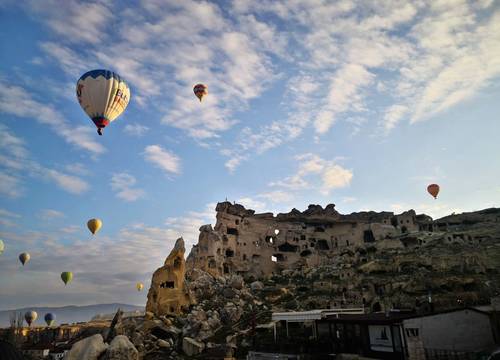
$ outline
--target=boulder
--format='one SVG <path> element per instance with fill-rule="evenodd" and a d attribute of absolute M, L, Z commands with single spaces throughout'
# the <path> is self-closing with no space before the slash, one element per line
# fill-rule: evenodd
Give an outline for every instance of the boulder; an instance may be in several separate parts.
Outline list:
<path fill-rule="evenodd" d="M 263 283 L 259 281 L 255 281 L 250 284 L 251 290 L 254 291 L 262 290 L 264 288 L 264 284 Z"/>
<path fill-rule="evenodd" d="M 185 354 L 189 356 L 191 356 L 199 354 L 203 351 L 204 347 L 204 343 L 199 342 L 193 339 L 188 337 L 184 337 L 183 340 L 182 345 L 182 349 Z"/>
<path fill-rule="evenodd" d="M 233 288 L 239 290 L 243 289 L 244 283 L 243 277 L 242 277 L 238 275 L 233 275 L 229 280 L 229 281 L 228 285 Z"/>
<path fill-rule="evenodd" d="M 112 341 L 108 348 L 106 352 L 105 360 L 139 360 L 139 355 L 137 350 L 130 340 L 126 336 L 122 335 L 117 335 Z"/>
<path fill-rule="evenodd" d="M 97 334 L 79 341 L 75 343 L 65 357 L 65 360 L 97 360 L 106 350 L 109 345 L 105 344 L 103 338 L 101 334 Z"/>
<path fill-rule="evenodd" d="M 162 339 L 159 339 L 157 342 L 158 347 L 163 348 L 170 348 L 171 346 L 170 342 Z"/>

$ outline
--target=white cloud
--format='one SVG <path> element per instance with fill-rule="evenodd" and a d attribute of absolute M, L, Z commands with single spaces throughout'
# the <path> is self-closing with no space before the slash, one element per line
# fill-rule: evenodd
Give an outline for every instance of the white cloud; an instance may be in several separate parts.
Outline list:
<path fill-rule="evenodd" d="M 322 175 L 323 185 L 322 193 L 327 194 L 332 190 L 345 187 L 349 185 L 352 179 L 353 175 L 352 171 L 344 168 L 342 166 L 333 164 L 334 165 L 328 166 Z"/>
<path fill-rule="evenodd" d="M 38 216 L 41 219 L 45 221 L 48 221 L 56 219 L 60 219 L 65 217 L 65 214 L 59 211 L 52 209 L 44 209 L 39 211 Z"/>
<path fill-rule="evenodd" d="M 90 174 L 90 172 L 83 163 L 72 163 L 72 164 L 66 165 L 65 168 L 68 172 L 76 175 L 85 176 Z"/>
<path fill-rule="evenodd" d="M 45 169 L 44 173 L 48 179 L 54 182 L 58 186 L 62 189 L 70 193 L 75 194 L 81 194 L 85 192 L 89 189 L 89 184 L 81 178 L 71 175 L 66 174 L 52 169 Z"/>
<path fill-rule="evenodd" d="M 37 179 L 43 179 L 51 181 L 64 190 L 74 194 L 80 194 L 88 190 L 89 186 L 83 179 L 76 176 L 67 174 L 54 169 L 46 168 L 42 166 L 30 158 L 28 150 L 26 149 L 24 140 L 15 136 L 7 127 L 0 124 L 0 148 L 5 154 L 0 154 L 1 165 L 5 168 L 5 172 L 0 172 L 1 181 L 0 186 L 0 192 L 10 197 L 18 197 L 24 194 L 25 190 L 22 185 L 24 177 L 28 176 Z"/>
<path fill-rule="evenodd" d="M 308 153 L 294 157 L 299 165 L 296 173 L 287 177 L 283 180 L 272 182 L 268 185 L 273 186 L 286 188 L 290 190 L 298 190 L 316 188 L 324 195 L 328 195 L 331 190 L 348 186 L 353 178 L 353 174 L 352 170 L 346 169 L 338 164 L 334 161 L 327 161 L 314 154 Z M 318 178 L 322 180 L 318 183 Z"/>
<path fill-rule="evenodd" d="M 130 135 L 140 137 L 144 135 L 145 135 L 145 133 L 149 131 L 149 127 L 143 125 L 137 124 L 127 124 L 124 128 L 124 132 Z"/>
<path fill-rule="evenodd" d="M 92 127 L 71 127 L 62 116 L 60 112 L 55 110 L 52 105 L 43 103 L 34 99 L 31 94 L 23 88 L 19 86 L 12 85 L 0 78 L 0 112 L 11 114 L 19 117 L 32 118 L 42 124 L 47 125 L 58 135 L 63 137 L 65 141 L 89 152 L 92 154 L 99 154 L 105 151 L 103 145 L 94 140 L 96 134 L 93 134 Z"/>
<path fill-rule="evenodd" d="M 2 217 L 17 218 L 21 218 L 21 215 L 12 212 L 4 209 L 0 209 L 0 216 Z"/>
<path fill-rule="evenodd" d="M 24 192 L 24 190 L 21 184 L 21 180 L 18 177 L 7 174 L 0 171 L 0 193 L 9 197 L 14 198 L 20 197 Z"/>
<path fill-rule="evenodd" d="M 272 191 L 259 194 L 258 197 L 266 199 L 274 203 L 287 203 L 293 201 L 295 197 L 292 193 L 284 191 L 276 190 L 278 191 Z"/>
<path fill-rule="evenodd" d="M 49 27 L 66 40 L 78 44 L 85 43 L 98 44 L 107 38 L 107 32 L 103 30 L 107 24 L 113 20 L 114 13 L 107 8 L 103 3 L 84 3 L 74 0 L 70 0 L 61 2 L 54 0 L 46 1 L 42 4 L 36 0 L 28 1 L 29 6 L 47 23 Z M 52 10 L 57 9 L 57 11 Z"/>
<path fill-rule="evenodd" d="M 129 202 L 137 200 L 144 197 L 145 191 L 134 187 L 137 181 L 132 175 L 125 173 L 121 173 L 117 174 L 113 174 L 111 181 L 111 186 L 114 191 L 116 191 L 116 195 L 117 197 Z"/>
<path fill-rule="evenodd" d="M 171 152 L 162 148 L 160 145 L 150 145 L 145 148 L 144 155 L 145 159 L 150 162 L 154 164 L 154 165 L 167 173 L 180 174 L 181 172 L 180 158 L 178 156 Z"/>
<path fill-rule="evenodd" d="M 257 212 L 266 211 L 266 203 L 253 199 L 249 197 L 244 197 L 237 200 L 236 199 L 236 203 L 243 205 L 245 208 L 254 210 Z"/>

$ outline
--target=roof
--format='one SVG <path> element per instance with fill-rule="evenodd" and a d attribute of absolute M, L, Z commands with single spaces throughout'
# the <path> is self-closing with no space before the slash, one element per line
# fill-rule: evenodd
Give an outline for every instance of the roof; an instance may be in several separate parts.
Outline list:
<path fill-rule="evenodd" d="M 272 321 L 279 321 L 300 322 L 314 320 L 320 320 L 324 318 L 329 315 L 338 314 L 364 314 L 364 308 L 350 308 L 345 309 L 320 309 L 307 311 L 295 312 L 290 312 L 272 313 Z"/>
<path fill-rule="evenodd" d="M 386 314 L 385 312 L 381 312 L 365 314 L 348 314 L 328 315 L 323 319 L 330 322 L 343 323 L 355 323 L 378 324 L 389 324 L 402 322 L 403 320 L 428 317 L 441 315 L 456 312 L 468 310 L 477 312 L 487 316 L 489 316 L 489 314 L 483 311 L 473 308 L 466 307 L 468 308 L 457 308 L 444 311 L 425 314 L 418 314 L 414 312 L 410 312 L 406 311 L 402 312 L 396 312 L 392 311 Z"/>

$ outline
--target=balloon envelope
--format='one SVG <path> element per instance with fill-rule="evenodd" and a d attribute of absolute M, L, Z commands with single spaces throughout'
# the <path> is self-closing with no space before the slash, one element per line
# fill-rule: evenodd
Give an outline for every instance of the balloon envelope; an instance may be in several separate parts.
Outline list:
<path fill-rule="evenodd" d="M 61 274 L 61 278 L 65 285 L 70 282 L 73 278 L 73 273 L 71 272 L 62 272 Z"/>
<path fill-rule="evenodd" d="M 46 315 L 45 313 L 44 319 L 48 326 L 51 326 L 54 322 L 56 318 L 55 314 L 51 313 L 47 313 Z"/>
<path fill-rule="evenodd" d="M 101 136 L 101 129 L 107 126 L 111 122 L 115 120 L 126 108 L 130 99 L 130 89 L 124 80 L 117 74 L 108 70 L 99 69 L 90 71 L 82 75 L 77 82 L 76 89 L 77 98 L 82 108 L 98 128 L 98 132 Z"/>
<path fill-rule="evenodd" d="M 439 185 L 435 184 L 430 184 L 427 188 L 427 190 L 431 196 L 432 195 L 436 200 L 438 194 L 440 190 L 440 189 Z"/>
<path fill-rule="evenodd" d="M 28 326 L 32 326 L 30 325 L 35 321 L 36 321 L 38 315 L 37 314 L 35 311 L 27 311 L 24 316 L 26 321 L 28 324 Z"/>
<path fill-rule="evenodd" d="M 206 85 L 202 84 L 198 84 L 194 86 L 193 90 L 196 96 L 199 98 L 200 102 L 202 101 L 203 97 L 207 95 L 208 93 L 208 88 Z"/>
<path fill-rule="evenodd" d="M 5 246 L 3 241 L 0 239 L 0 253 L 1 255 L 4 251 Z"/>
<path fill-rule="evenodd" d="M 139 292 L 140 291 L 142 290 L 144 286 L 143 283 L 139 282 L 136 284 L 136 287 Z"/>
<path fill-rule="evenodd" d="M 102 221 L 99 219 L 91 219 L 87 222 L 87 226 L 91 233 L 95 235 L 100 229 L 102 226 Z"/>
<path fill-rule="evenodd" d="M 22 253 L 19 255 L 19 259 L 23 266 L 30 260 L 30 256 L 29 253 L 24 252 L 26 253 Z"/>

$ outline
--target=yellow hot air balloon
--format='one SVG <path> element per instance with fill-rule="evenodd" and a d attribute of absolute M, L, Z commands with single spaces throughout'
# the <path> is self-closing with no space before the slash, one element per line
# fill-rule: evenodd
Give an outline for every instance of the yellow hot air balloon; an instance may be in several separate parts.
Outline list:
<path fill-rule="evenodd" d="M 203 97 L 207 95 L 208 93 L 208 88 L 206 85 L 202 84 L 198 84 L 194 86 L 193 90 L 196 96 L 199 98 L 200 102 L 202 101 Z"/>
<path fill-rule="evenodd" d="M 140 291 L 144 288 L 144 284 L 140 282 L 139 281 L 136 285 L 137 290 Z"/>
<path fill-rule="evenodd" d="M 100 219 L 94 218 L 96 219 L 91 219 L 87 222 L 87 226 L 91 233 L 94 235 L 99 231 L 102 226 L 102 222 Z"/>
<path fill-rule="evenodd" d="M 99 69 L 90 71 L 82 75 L 77 83 L 76 90 L 78 100 L 82 108 L 92 120 L 98 129 L 99 135 L 102 135 L 102 129 L 117 118 L 126 108 L 130 100 L 130 89 L 124 80 L 117 74 L 111 71 Z"/>

